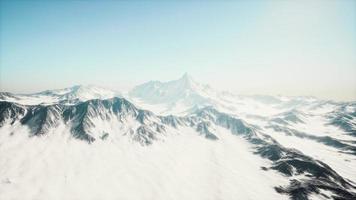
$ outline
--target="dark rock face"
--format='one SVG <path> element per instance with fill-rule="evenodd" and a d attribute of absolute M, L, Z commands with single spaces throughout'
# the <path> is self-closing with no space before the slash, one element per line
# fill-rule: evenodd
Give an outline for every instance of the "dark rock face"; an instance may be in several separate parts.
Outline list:
<path fill-rule="evenodd" d="M 298 175 L 304 175 L 305 178 L 298 180 L 292 179 L 289 185 L 275 187 L 277 192 L 287 194 L 293 199 L 308 199 L 308 196 L 313 193 L 319 194 L 320 190 L 326 190 L 335 194 L 334 199 L 352 199 L 356 197 L 356 193 L 350 191 L 352 189 L 356 189 L 355 185 L 342 177 L 334 171 L 334 170 L 324 163 L 302 154 L 302 153 L 292 149 L 285 148 L 277 144 L 270 144 L 260 141 L 260 146 L 256 148 L 256 154 L 259 154 L 263 157 L 273 161 L 272 167 L 265 168 L 265 170 L 271 169 L 279 172 L 288 177 L 292 177 Z"/>
<path fill-rule="evenodd" d="M 198 118 L 210 121 L 217 125 L 227 129 L 231 131 L 232 133 L 237 135 L 242 134 L 247 135 L 252 134 L 253 130 L 253 128 L 252 128 L 240 119 L 234 117 L 224 113 L 222 113 L 213 108 L 209 107 L 196 111 L 195 116 Z"/>
<path fill-rule="evenodd" d="M 209 122 L 199 122 L 201 123 L 197 124 L 197 129 L 196 127 L 197 132 L 198 132 L 205 136 L 205 138 L 213 140 L 218 140 L 218 137 L 211 132 L 210 132 L 208 127 L 210 126 Z"/>
<path fill-rule="evenodd" d="M 283 133 L 289 136 L 293 135 L 294 136 L 301 138 L 310 139 L 328 146 L 336 148 L 345 153 L 349 153 L 355 155 L 356 155 L 356 147 L 348 144 L 345 142 L 352 143 L 352 141 L 341 141 L 336 139 L 329 136 L 317 136 L 313 135 L 290 128 L 278 125 L 270 125 L 265 128 L 270 128 L 274 130 L 275 131 Z"/>
<path fill-rule="evenodd" d="M 331 181 L 326 179 L 321 178 L 319 179 L 310 179 L 302 181 L 299 181 L 294 179 L 290 181 L 290 185 L 285 187 L 275 187 L 276 191 L 280 193 L 287 194 L 294 200 L 305 200 L 309 199 L 309 195 L 313 193 L 318 194 L 324 197 L 325 198 L 329 199 L 329 197 L 324 194 L 321 193 L 321 190 L 331 191 L 334 195 L 332 195 L 332 199 L 339 200 L 350 200 L 355 198 L 355 193 L 349 192 L 343 188 Z"/>
<path fill-rule="evenodd" d="M 160 118 L 162 123 L 165 124 L 166 124 L 175 128 L 178 128 L 176 127 L 181 126 L 185 124 L 185 118 L 182 117 L 178 117 L 171 115 L 167 116 L 161 116 Z"/>
<path fill-rule="evenodd" d="M 41 135 L 47 133 L 51 128 L 55 128 L 62 122 L 69 126 L 73 137 L 92 143 L 97 139 L 89 134 L 91 128 L 95 127 L 95 123 L 91 120 L 94 118 L 98 118 L 104 120 L 108 120 L 114 117 L 121 122 L 130 117 L 136 119 L 139 123 L 144 124 L 147 118 L 153 115 L 151 112 L 137 109 L 133 104 L 126 100 L 121 98 L 111 98 L 113 99 L 101 100 L 91 100 L 73 105 L 63 105 L 59 104 L 53 105 L 24 106 L 4 101 L 0 102 L 0 121 L 1 127 L 5 122 L 5 120 L 9 120 L 11 124 L 15 123 L 17 121 L 24 125 L 28 126 L 32 135 Z M 142 134 L 142 137 L 146 138 L 145 144 L 150 144 L 146 140 L 153 140 L 157 137 L 153 137 L 154 131 L 149 130 L 150 128 L 145 128 L 139 127 L 134 138 L 139 138 L 138 134 Z M 166 129 L 161 125 L 153 124 L 153 129 L 160 133 Z"/>
<path fill-rule="evenodd" d="M 61 110 L 60 106 L 39 106 L 35 107 L 30 107 L 27 111 L 26 115 L 20 120 L 22 124 L 27 125 L 30 129 L 32 134 L 35 135 L 41 135 L 47 133 L 50 128 L 53 127 L 57 127 L 61 118 Z"/>
<path fill-rule="evenodd" d="M 334 112 L 329 115 L 330 122 L 328 123 L 331 125 L 337 126 L 346 132 L 355 137 L 356 137 L 356 111 L 352 112 L 347 112 L 341 109 L 339 110 Z"/>
<path fill-rule="evenodd" d="M 288 194 L 293 199 L 308 199 L 308 196 L 313 193 L 318 195 L 320 190 L 328 190 L 334 194 L 333 199 L 352 199 L 356 198 L 356 193 L 350 191 L 356 188 L 354 184 L 344 178 L 323 162 L 313 159 L 294 149 L 285 148 L 273 139 L 268 137 L 263 139 L 257 134 L 257 130 L 252 126 L 235 117 L 219 112 L 213 109 L 207 109 L 209 110 L 199 111 L 198 115 L 202 116 L 206 119 L 210 119 L 216 125 L 229 129 L 232 134 L 241 135 L 245 137 L 250 143 L 254 145 L 256 150 L 254 153 L 272 161 L 272 166 L 263 169 L 268 170 L 274 170 L 288 177 L 292 177 L 298 175 L 303 175 L 308 178 L 297 180 L 292 180 L 289 185 L 276 187 L 276 192 Z M 345 144 L 340 144 L 329 138 L 319 138 L 317 137 L 312 139 L 341 148 L 350 148 Z M 293 130 L 287 130 L 288 134 L 295 134 L 300 137 L 312 137 L 309 135 L 304 135 L 298 132 L 293 132 Z M 281 132 L 282 131 L 286 131 L 279 126 Z M 261 135 L 264 136 L 263 132 Z"/>
<path fill-rule="evenodd" d="M 0 100 L 7 101 L 5 100 L 9 98 L 18 100 L 19 98 L 15 95 L 11 94 L 13 93 L 5 92 L 0 92 Z"/>
<path fill-rule="evenodd" d="M 136 131 L 135 130 L 132 134 L 133 139 L 141 144 L 147 145 L 152 144 L 153 140 L 157 140 L 155 132 L 150 129 L 150 128 L 145 125 L 143 125 L 136 129 Z"/>
<path fill-rule="evenodd" d="M 0 101 L 0 127 L 1 125 L 2 127 L 7 119 L 10 123 L 11 124 L 15 123 L 16 120 L 18 120 L 25 114 L 26 110 L 25 108 L 21 106 L 14 103 L 7 102 L 3 101 Z"/>

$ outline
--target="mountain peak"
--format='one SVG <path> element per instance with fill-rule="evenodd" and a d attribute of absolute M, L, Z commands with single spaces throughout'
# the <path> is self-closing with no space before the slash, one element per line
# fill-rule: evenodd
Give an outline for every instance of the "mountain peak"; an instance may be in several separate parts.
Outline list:
<path fill-rule="evenodd" d="M 188 88 L 190 89 L 195 88 L 195 87 L 197 84 L 193 79 L 188 73 L 184 73 L 182 77 L 174 82 L 179 83 L 180 87 L 183 88 Z"/>
<path fill-rule="evenodd" d="M 193 81 L 193 79 L 187 72 L 183 74 L 183 76 L 178 80 L 192 81 Z"/>
<path fill-rule="evenodd" d="M 102 90 L 104 91 L 109 90 L 109 89 L 101 87 L 102 86 L 90 85 L 76 85 L 70 88 L 70 90 L 71 88 L 73 92 L 86 91 L 98 91 Z"/>
<path fill-rule="evenodd" d="M 158 108 L 159 109 L 153 108 L 156 112 L 161 113 L 172 111 L 173 112 L 177 111 L 184 107 L 184 111 L 195 105 L 200 104 L 208 104 L 212 101 L 211 98 L 212 96 L 216 96 L 216 92 L 207 85 L 200 84 L 200 83 L 193 80 L 191 76 L 187 73 L 186 73 L 178 79 L 166 82 L 150 82 L 137 86 L 132 90 L 130 92 L 130 97 L 136 99 L 140 102 L 145 104 L 146 106 L 150 104 L 162 104 L 162 109 Z"/>

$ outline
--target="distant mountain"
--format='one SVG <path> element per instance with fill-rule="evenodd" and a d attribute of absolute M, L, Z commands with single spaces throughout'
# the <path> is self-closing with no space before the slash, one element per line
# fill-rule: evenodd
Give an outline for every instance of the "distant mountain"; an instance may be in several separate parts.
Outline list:
<path fill-rule="evenodd" d="M 73 104 L 84 101 L 92 99 L 105 99 L 115 97 L 120 97 L 121 93 L 115 91 L 100 87 L 91 85 L 89 86 L 78 85 L 71 87 L 62 89 L 50 90 L 43 91 L 38 93 L 28 94 L 13 94 L 6 92 L 0 92 L 0 101 L 6 101 L 19 103 L 25 105 L 50 104 L 55 104 L 60 102 L 68 104 Z"/>
<path fill-rule="evenodd" d="M 193 80 L 191 76 L 186 73 L 180 79 L 167 82 L 151 81 L 135 87 L 129 93 L 129 97 L 135 102 L 139 105 L 141 104 L 150 108 L 154 110 L 159 113 L 177 113 L 186 111 L 194 107 L 199 106 L 213 105 L 219 97 L 219 93 L 213 89 L 208 85 L 200 84 Z"/>
<path fill-rule="evenodd" d="M 207 85 L 198 83 L 185 73 L 180 79 L 168 82 L 152 81 L 139 85 L 124 95 L 111 90 L 95 86 L 77 86 L 56 90 L 49 90 L 32 94 L 14 94 L 6 92 L 0 92 L 0 199 L 18 199 L 19 190 L 30 195 L 19 199 L 47 199 L 52 196 L 52 188 L 63 189 L 55 193 L 57 196 L 70 193 L 65 199 L 73 198 L 72 194 L 78 192 L 76 197 L 82 197 L 83 190 L 90 198 L 100 199 L 107 194 L 112 195 L 113 199 L 131 199 L 132 195 L 139 195 L 132 199 L 145 199 L 148 193 L 153 197 L 162 192 L 161 199 L 170 199 L 173 191 L 176 199 L 191 199 L 197 196 L 201 199 L 265 199 L 356 199 L 356 103 L 327 101 L 311 97 L 296 97 L 257 95 L 238 95 L 217 90 Z M 92 192 L 98 185 L 98 179 L 104 187 L 98 189 L 99 193 Z M 138 187 L 142 190 L 146 190 L 146 194 L 136 193 Z M 178 184 L 182 189 L 183 193 L 174 190 Z M 125 188 L 119 192 L 112 192 L 121 188 Z M 93 182 L 89 191 L 86 187 Z M 27 192 L 30 185 L 31 192 Z"/>
<path fill-rule="evenodd" d="M 0 101 L 14 102 L 25 105 L 52 104 L 60 103 L 71 105 L 93 99 L 106 99 L 114 97 L 124 97 L 134 103 L 141 108 L 153 111 L 158 114 L 169 115 L 169 114 L 184 115 L 207 106 L 211 106 L 222 111 L 234 114 L 257 115 L 261 115 L 268 116 L 282 112 L 286 112 L 291 109 L 307 109 L 311 108 L 318 109 L 329 106 L 339 106 L 337 102 L 319 100 L 313 97 L 293 97 L 279 96 L 257 95 L 237 95 L 229 92 L 216 90 L 208 85 L 196 82 L 191 76 L 186 73 L 180 78 L 176 80 L 166 82 L 152 81 L 139 85 L 124 94 L 110 89 L 96 86 L 84 86 L 80 85 L 62 89 L 48 90 L 31 94 L 14 94 L 7 92 L 0 92 Z"/>
<path fill-rule="evenodd" d="M 258 95 L 237 95 L 229 92 L 217 90 L 208 85 L 196 82 L 191 76 L 185 73 L 182 77 L 176 80 L 166 82 L 152 81 L 136 86 L 129 92 L 127 98 L 129 99 L 137 105 L 160 114 L 174 114 L 183 115 L 206 106 L 211 106 L 228 113 L 253 115 L 253 114 L 266 116 L 283 112 L 285 112 L 291 109 L 296 109 L 313 107 L 327 103 L 333 105 L 338 103 L 327 101 L 323 101 L 313 97 L 294 97 L 280 96 Z"/>

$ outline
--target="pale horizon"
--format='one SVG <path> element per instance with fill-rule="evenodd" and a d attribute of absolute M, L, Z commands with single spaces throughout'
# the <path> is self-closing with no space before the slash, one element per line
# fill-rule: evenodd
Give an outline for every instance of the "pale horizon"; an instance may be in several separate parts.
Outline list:
<path fill-rule="evenodd" d="M 325 98 L 312 95 L 289 95 L 283 94 L 263 93 L 243 92 L 239 92 L 228 90 L 223 88 L 219 88 L 215 87 L 212 85 L 197 81 L 194 77 L 189 74 L 189 73 L 185 72 L 185 73 L 178 77 L 174 79 L 170 80 L 149 80 L 142 82 L 139 83 L 135 85 L 126 87 L 118 87 L 114 85 L 110 86 L 111 85 L 90 84 L 80 84 L 80 83 L 59 87 L 52 88 L 48 88 L 44 85 L 43 89 L 27 91 L 23 92 L 19 91 L 20 92 L 12 92 L 10 93 L 19 94 L 31 94 L 41 92 L 48 90 L 56 90 L 60 89 L 71 88 L 77 86 L 92 86 L 101 87 L 105 89 L 109 89 L 120 93 L 126 93 L 133 89 L 134 87 L 147 83 L 151 81 L 158 81 L 164 83 L 180 79 L 184 74 L 188 74 L 193 80 L 200 84 L 207 85 L 220 92 L 229 92 L 235 95 L 248 95 L 246 96 L 253 95 L 281 96 L 292 97 L 311 97 L 316 98 L 322 100 L 345 101 L 354 101 L 354 99 L 349 100 L 337 99 L 332 99 L 325 97 Z M 10 92 L 8 91 L 0 91 L 3 92 Z"/>
<path fill-rule="evenodd" d="M 167 1 L 81 0 L 0 0 L 0 200 L 58 200 L 98 199 L 109 200 L 125 199 L 132 200 L 217 200 L 253 199 L 258 200 L 356 199 L 356 0 L 279 0 L 185 1 L 171 0 Z"/>
<path fill-rule="evenodd" d="M 205 2 L 145 2 L 83 1 L 53 2 L 37 1 L 1 1 L 0 33 L 0 92 L 29 93 L 52 89 L 64 88 L 76 85 L 96 85 L 122 91 L 151 80 L 167 81 L 177 79 L 186 71 L 198 82 L 210 85 L 215 88 L 241 94 L 279 95 L 294 96 L 314 96 L 321 99 L 330 99 L 340 101 L 356 101 L 356 1 L 342 1 L 267 1 Z"/>

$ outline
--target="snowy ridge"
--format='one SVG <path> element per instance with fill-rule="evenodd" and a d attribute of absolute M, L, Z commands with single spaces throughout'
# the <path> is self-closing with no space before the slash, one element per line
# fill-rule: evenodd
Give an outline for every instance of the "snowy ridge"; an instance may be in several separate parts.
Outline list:
<path fill-rule="evenodd" d="M 115 97 L 120 97 L 121 95 L 120 93 L 115 91 L 104 88 L 97 86 L 86 86 L 79 85 L 71 87 L 62 89 L 52 90 L 47 90 L 42 92 L 31 94 L 13 94 L 6 92 L 0 92 L 0 101 L 5 101 L 14 102 L 25 105 L 52 104 L 62 103 L 69 104 L 73 104 L 84 101 L 92 99 L 105 99 Z"/>
<path fill-rule="evenodd" d="M 138 109 L 125 99 L 115 98 L 106 100 L 91 100 L 74 105 L 23 106 L 1 101 L 1 123 L 3 127 L 9 124 L 13 126 L 22 125 L 27 126 L 31 135 L 41 135 L 49 133 L 51 129 L 55 130 L 63 123 L 71 133 L 72 137 L 84 140 L 91 143 L 97 140 L 108 140 L 114 143 L 128 137 L 130 141 L 135 141 L 142 145 L 149 145 L 159 140 L 164 141 L 171 134 L 183 134 L 182 130 L 190 129 L 192 133 L 205 137 L 206 139 L 219 142 L 221 137 L 226 137 L 221 132 L 232 134 L 245 139 L 254 150 L 250 152 L 272 161 L 270 165 L 260 167 L 266 171 L 271 170 L 281 173 L 288 177 L 290 183 L 286 185 L 275 185 L 276 191 L 282 194 L 287 194 L 294 198 L 306 198 L 311 194 L 318 194 L 321 188 L 341 198 L 353 198 L 356 194 L 353 192 L 356 188 L 354 184 L 341 176 L 326 164 L 294 150 L 283 147 L 270 136 L 265 134 L 258 126 L 248 124 L 244 121 L 228 114 L 222 113 L 211 107 L 200 109 L 191 114 L 184 117 L 168 116 L 157 116 L 151 112 Z"/>
<path fill-rule="evenodd" d="M 80 199 L 84 197 L 88 199 L 140 199 L 144 198 L 155 199 L 275 199 L 356 199 L 356 102 L 336 102 L 319 100 L 312 97 L 293 97 L 254 95 L 246 96 L 217 91 L 208 86 L 195 82 L 187 73 L 178 80 L 167 82 L 152 81 L 136 87 L 123 99 L 117 92 L 94 86 L 80 86 L 25 95 L 16 95 L 9 93 L 0 93 L 0 199 Z M 34 184 L 34 180 L 38 180 L 29 192 L 28 185 Z M 181 186 L 182 192 L 175 189 L 177 184 Z M 129 189 L 118 192 L 116 187 Z M 56 166 L 62 166 L 63 171 L 58 171 Z M 138 186 L 143 194 L 135 192 Z M 104 187 L 95 187 L 97 182 Z M 35 163 L 38 158 L 42 162 Z M 42 178 L 43 174 L 49 178 Z"/>
<path fill-rule="evenodd" d="M 309 110 L 316 109 L 326 106 L 338 106 L 340 103 L 329 101 L 319 100 L 314 97 L 305 96 L 305 97 L 300 96 L 295 97 L 285 96 L 253 95 L 238 95 L 225 91 L 219 91 L 206 84 L 197 83 L 191 76 L 185 73 L 182 77 L 176 80 L 166 82 L 152 81 L 134 87 L 125 97 L 137 105 L 145 109 L 147 109 L 159 114 L 167 115 L 171 114 L 180 115 L 184 115 L 197 109 L 208 106 L 212 106 L 222 111 L 234 114 L 257 115 L 269 116 L 294 109 L 303 111 L 303 109 Z"/>

